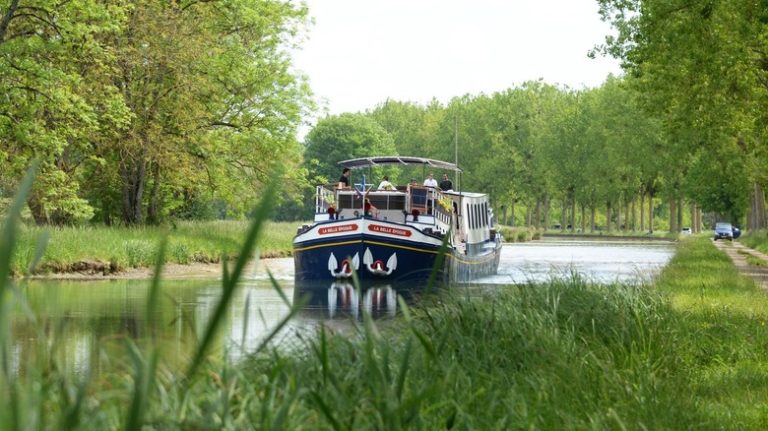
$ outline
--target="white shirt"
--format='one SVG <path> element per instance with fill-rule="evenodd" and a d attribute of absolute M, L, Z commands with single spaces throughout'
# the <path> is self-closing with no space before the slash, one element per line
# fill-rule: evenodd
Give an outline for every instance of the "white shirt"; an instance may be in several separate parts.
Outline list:
<path fill-rule="evenodd" d="M 386 180 L 384 180 L 379 184 L 378 189 L 379 190 L 395 190 L 396 188 L 392 183 Z"/>
<path fill-rule="evenodd" d="M 437 181 L 433 178 L 428 178 L 424 181 L 423 185 L 425 186 L 432 187 L 437 187 L 438 185 Z"/>

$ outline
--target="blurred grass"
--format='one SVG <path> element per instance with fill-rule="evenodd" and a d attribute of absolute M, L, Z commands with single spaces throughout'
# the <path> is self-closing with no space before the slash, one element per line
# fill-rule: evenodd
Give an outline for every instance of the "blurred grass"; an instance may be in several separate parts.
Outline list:
<path fill-rule="evenodd" d="M 757 250 L 763 253 L 768 254 L 768 230 L 759 230 L 755 231 L 748 231 L 741 236 L 738 241 L 745 245 L 749 247 Z"/>
<path fill-rule="evenodd" d="M 13 274 L 24 274 L 35 255 L 37 239 L 43 232 L 49 232 L 49 241 L 38 267 L 38 273 L 89 270 L 110 273 L 128 268 L 147 267 L 154 265 L 159 243 L 163 237 L 168 237 L 168 247 L 163 263 L 189 264 L 194 263 L 219 263 L 223 257 L 229 260 L 236 257 L 245 237 L 249 223 L 245 221 L 193 221 L 176 223 L 173 227 L 140 227 L 132 228 L 99 226 L 89 227 L 21 227 L 17 244 L 17 251 L 11 263 Z M 261 257 L 277 257 L 290 256 L 293 237 L 300 222 L 268 222 L 257 246 Z"/>

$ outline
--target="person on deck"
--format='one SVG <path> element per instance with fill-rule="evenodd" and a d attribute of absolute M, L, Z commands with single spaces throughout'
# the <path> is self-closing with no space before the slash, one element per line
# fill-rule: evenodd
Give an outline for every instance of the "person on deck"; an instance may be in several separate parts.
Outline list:
<path fill-rule="evenodd" d="M 437 181 L 434 179 L 433 174 L 433 173 L 429 173 L 428 178 L 424 181 L 423 185 L 429 187 L 437 187 L 438 185 Z"/>
<path fill-rule="evenodd" d="M 439 188 L 444 191 L 453 190 L 453 186 L 447 174 L 443 174 L 443 178 L 441 182 L 439 184 Z"/>
<path fill-rule="evenodd" d="M 349 178 L 351 174 L 351 172 L 350 168 L 344 168 L 342 172 L 342 174 L 337 184 L 337 188 L 341 189 L 342 188 L 348 188 L 349 186 Z"/>
<path fill-rule="evenodd" d="M 371 204 L 370 200 L 367 198 L 365 199 L 364 208 L 364 212 L 365 216 L 376 218 L 378 218 L 378 211 L 376 207 Z"/>
<path fill-rule="evenodd" d="M 389 181 L 388 176 L 384 176 L 382 182 L 378 185 L 378 190 L 396 190 L 396 187 Z"/>

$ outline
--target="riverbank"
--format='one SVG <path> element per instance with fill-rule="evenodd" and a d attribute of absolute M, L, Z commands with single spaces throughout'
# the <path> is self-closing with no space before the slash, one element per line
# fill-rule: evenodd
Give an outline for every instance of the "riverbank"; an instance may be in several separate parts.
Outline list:
<path fill-rule="evenodd" d="M 679 239 L 681 235 L 664 232 L 656 232 L 652 234 L 645 232 L 615 231 L 609 232 L 572 232 L 557 230 L 548 230 L 543 232 L 542 236 L 549 238 L 567 238 L 582 239 L 605 240 L 629 240 L 674 241 Z"/>
<path fill-rule="evenodd" d="M 21 227 L 11 266 L 14 275 L 28 275 L 30 265 L 35 259 L 39 238 L 47 234 L 48 242 L 43 255 L 32 275 L 65 278 L 100 277 L 129 277 L 144 278 L 149 269 L 154 266 L 159 245 L 164 237 L 168 238 L 165 262 L 169 265 L 165 270 L 180 272 L 185 268 L 188 273 L 220 271 L 222 259 L 234 259 L 237 255 L 248 227 L 248 221 L 210 221 L 206 222 L 178 222 L 169 226 L 156 227 L 150 226 L 134 228 L 108 227 Z M 268 222 L 259 241 L 258 248 L 259 255 L 263 258 L 291 256 L 292 237 L 302 222 Z"/>

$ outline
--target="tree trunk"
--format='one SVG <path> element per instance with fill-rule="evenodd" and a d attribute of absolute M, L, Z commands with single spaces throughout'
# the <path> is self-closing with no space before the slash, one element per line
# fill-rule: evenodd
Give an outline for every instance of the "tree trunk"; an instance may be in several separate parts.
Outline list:
<path fill-rule="evenodd" d="M 696 216 L 697 214 L 697 207 L 696 203 L 692 202 L 690 206 L 691 228 L 692 233 L 699 233 Z"/>
<path fill-rule="evenodd" d="M 549 196 L 545 196 L 544 207 L 544 228 L 545 230 L 550 228 L 550 206 L 551 204 Z"/>
<path fill-rule="evenodd" d="M 510 223 L 509 225 L 514 227 L 515 225 L 516 220 L 515 219 L 515 200 L 513 199 L 510 206 Z"/>
<path fill-rule="evenodd" d="M 507 209 L 506 205 L 501 207 L 502 211 L 502 224 L 505 225 L 507 224 Z"/>
<path fill-rule="evenodd" d="M 747 228 L 750 230 L 762 229 L 766 227 L 766 215 L 765 194 L 761 187 L 758 183 L 754 183 L 752 187 L 750 199 L 750 207 L 748 213 L 748 219 Z"/>
<path fill-rule="evenodd" d="M 611 208 L 611 202 L 606 202 L 606 229 L 607 233 L 611 233 L 612 230 L 611 215 L 612 206 Z"/>
<path fill-rule="evenodd" d="M 702 210 L 701 208 L 697 206 L 697 216 L 696 216 L 698 232 L 701 232 L 703 228 L 702 221 Z"/>
<path fill-rule="evenodd" d="M 631 219 L 630 225 L 630 229 L 633 233 L 636 229 L 636 210 L 635 208 L 636 198 L 631 199 L 630 207 Z"/>
<path fill-rule="evenodd" d="M 526 222 L 526 226 L 530 227 L 532 225 L 531 223 L 532 213 L 531 208 L 529 203 L 527 204 L 526 205 L 526 217 L 525 215 Z"/>
<path fill-rule="evenodd" d="M 160 171 L 158 162 L 152 165 L 152 187 L 150 191 L 150 195 L 149 204 L 147 210 L 147 222 L 150 224 L 158 224 L 160 221 L 159 211 L 160 212 L 159 190 L 160 180 Z"/>
<path fill-rule="evenodd" d="M 539 229 L 541 225 L 541 205 L 542 207 L 541 201 L 538 197 L 536 201 L 535 212 L 535 218 L 534 225 L 536 229 Z"/>
<path fill-rule="evenodd" d="M 560 219 L 561 223 L 561 232 L 565 232 L 567 225 L 567 203 L 565 198 L 561 202 L 561 215 Z"/>
<path fill-rule="evenodd" d="M 142 202 L 146 179 L 146 168 L 147 162 L 142 159 L 138 161 L 129 161 L 120 168 L 120 173 L 123 184 L 122 189 L 122 212 L 124 224 L 133 225 L 141 224 L 143 220 Z"/>
<path fill-rule="evenodd" d="M 669 199 L 669 204 L 670 208 L 669 233 L 673 233 L 677 232 L 677 202 L 674 197 Z"/>
<path fill-rule="evenodd" d="M 641 191 L 640 196 L 640 201 L 639 205 L 640 215 L 640 222 L 639 231 L 642 231 L 641 232 L 645 231 L 645 220 L 644 205 L 645 193 Z"/>
<path fill-rule="evenodd" d="M 42 204 L 39 198 L 33 191 L 27 200 L 27 203 L 31 213 L 36 225 L 38 226 L 47 224 L 48 218 L 45 212 Z"/>
<path fill-rule="evenodd" d="M 576 227 L 576 205 L 575 198 L 571 197 L 571 209 L 570 213 L 571 217 L 571 231 L 575 233 Z"/>
<path fill-rule="evenodd" d="M 623 231 L 626 232 L 629 230 L 630 218 L 630 203 L 626 201 L 625 200 L 624 209 L 624 224 L 622 228 Z"/>
<path fill-rule="evenodd" d="M 585 206 L 582 202 L 580 205 L 581 219 L 581 231 L 582 233 L 586 232 L 586 223 L 585 210 Z"/>
<path fill-rule="evenodd" d="M 594 233 L 596 228 L 595 224 L 596 214 L 596 209 L 594 205 L 592 207 L 591 205 L 590 224 L 590 232 Z"/>
<path fill-rule="evenodd" d="M 653 234 L 653 192 L 649 192 L 648 201 L 648 230 L 650 234 Z"/>

